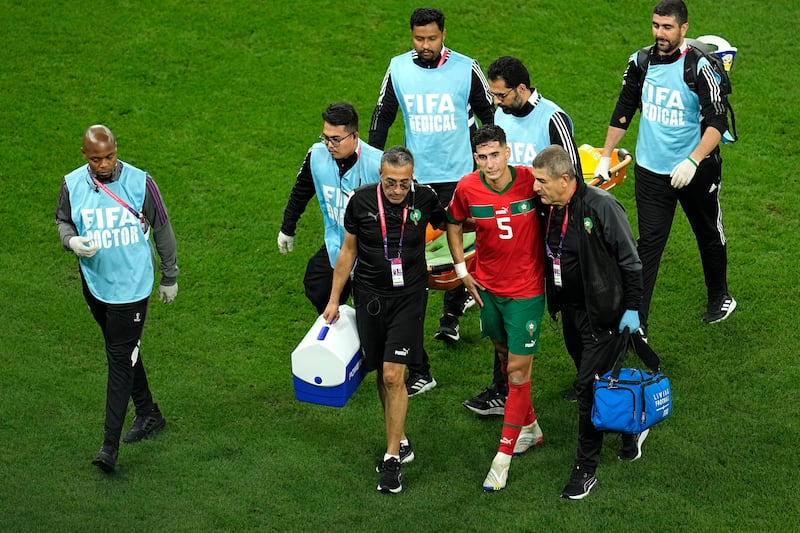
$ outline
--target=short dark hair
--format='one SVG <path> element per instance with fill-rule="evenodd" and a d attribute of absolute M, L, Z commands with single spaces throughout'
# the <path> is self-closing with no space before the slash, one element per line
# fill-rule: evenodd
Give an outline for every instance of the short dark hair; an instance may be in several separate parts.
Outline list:
<path fill-rule="evenodd" d="M 410 20 L 410 30 L 417 26 L 425 26 L 434 22 L 436 23 L 440 31 L 443 31 L 445 27 L 445 16 L 441 10 L 434 8 L 417 8 L 412 14 Z"/>
<path fill-rule="evenodd" d="M 408 165 L 414 165 L 414 159 L 413 155 L 409 149 L 401 145 L 397 145 L 390 148 L 383 153 L 381 157 L 381 166 L 388 165 L 396 168 L 400 167 L 404 167 Z"/>
<path fill-rule="evenodd" d="M 485 125 L 476 130 L 471 139 L 473 152 L 475 152 L 478 146 L 494 141 L 496 141 L 502 146 L 506 146 L 507 142 L 506 135 L 503 129 L 499 126 L 493 124 L 491 125 Z"/>
<path fill-rule="evenodd" d="M 346 102 L 337 102 L 329 105 L 322 114 L 322 119 L 329 124 L 336 126 L 344 126 L 346 131 L 351 132 L 358 131 L 358 115 L 354 107 L 350 104 Z"/>
<path fill-rule="evenodd" d="M 661 16 L 675 17 L 679 25 L 685 24 L 688 20 L 688 9 L 683 0 L 662 0 L 653 8 L 653 14 Z"/>
<path fill-rule="evenodd" d="M 574 166 L 571 158 L 567 152 L 562 146 L 553 144 L 541 150 L 535 157 L 532 163 L 532 167 L 536 169 L 543 169 L 553 178 L 566 174 L 570 181 L 574 181 L 576 177 Z"/>
<path fill-rule="evenodd" d="M 531 88 L 529 72 L 519 59 L 509 56 L 502 56 L 494 61 L 488 68 L 487 76 L 492 82 L 502 77 L 508 88 L 515 88 L 520 84 L 524 84 L 526 88 Z"/>

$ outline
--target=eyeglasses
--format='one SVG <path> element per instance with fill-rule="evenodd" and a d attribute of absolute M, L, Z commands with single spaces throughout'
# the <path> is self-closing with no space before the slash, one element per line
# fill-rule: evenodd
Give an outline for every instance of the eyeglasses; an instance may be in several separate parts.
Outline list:
<path fill-rule="evenodd" d="M 398 181 L 391 178 L 385 178 L 381 180 L 384 186 L 389 189 L 392 190 L 398 187 L 402 190 L 406 191 L 410 189 L 412 184 L 412 180 L 402 180 Z"/>
<path fill-rule="evenodd" d="M 334 147 L 338 147 L 340 144 L 342 142 L 348 138 L 355 135 L 358 132 L 354 131 L 349 134 L 343 137 L 333 136 L 335 137 L 330 137 L 322 133 L 319 137 L 319 141 L 326 145 L 329 144 Z"/>
<path fill-rule="evenodd" d="M 507 95 L 514 91 L 513 87 L 512 89 L 510 89 L 504 93 L 490 93 L 491 95 L 501 101 L 505 99 Z"/>

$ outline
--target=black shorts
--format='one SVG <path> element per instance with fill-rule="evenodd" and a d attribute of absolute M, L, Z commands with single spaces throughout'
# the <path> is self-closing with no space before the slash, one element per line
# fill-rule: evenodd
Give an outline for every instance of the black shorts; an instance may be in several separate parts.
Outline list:
<path fill-rule="evenodd" d="M 366 371 L 381 370 L 383 361 L 414 366 L 422 361 L 424 320 L 427 302 L 427 288 L 422 288 L 419 293 L 395 297 L 379 296 L 367 291 L 354 287 L 353 296 L 356 312 L 356 322 L 364 360 L 363 364 Z"/>

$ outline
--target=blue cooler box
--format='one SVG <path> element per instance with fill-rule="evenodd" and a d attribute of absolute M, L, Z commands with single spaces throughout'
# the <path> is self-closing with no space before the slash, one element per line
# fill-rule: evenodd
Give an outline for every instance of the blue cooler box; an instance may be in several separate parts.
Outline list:
<path fill-rule="evenodd" d="M 355 321 L 355 310 L 347 305 L 340 305 L 340 319 L 333 325 L 326 324 L 322 316 L 318 318 L 291 355 L 294 387 L 297 400 L 328 406 L 342 407 L 353 394 L 363 378 L 361 349 Z"/>

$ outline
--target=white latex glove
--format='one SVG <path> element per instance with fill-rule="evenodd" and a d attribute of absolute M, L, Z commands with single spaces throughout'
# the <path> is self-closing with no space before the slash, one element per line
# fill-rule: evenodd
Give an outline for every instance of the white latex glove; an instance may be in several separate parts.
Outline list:
<path fill-rule="evenodd" d="M 594 172 L 594 177 L 599 178 L 602 184 L 610 179 L 610 173 L 611 157 L 601 157 L 599 163 L 598 163 Z"/>
<path fill-rule="evenodd" d="M 277 241 L 279 252 L 285 255 L 288 252 L 294 251 L 293 250 L 294 237 L 286 235 L 279 231 Z"/>
<path fill-rule="evenodd" d="M 167 286 L 160 284 L 158 288 L 158 299 L 166 304 L 171 304 L 177 295 L 178 291 L 178 286 L 177 282 L 173 285 Z"/>
<path fill-rule="evenodd" d="M 77 256 L 88 258 L 94 256 L 99 249 L 99 246 L 95 245 L 91 237 L 86 237 L 74 236 L 69 239 L 68 245 Z"/>
<path fill-rule="evenodd" d="M 677 164 L 670 173 L 672 188 L 680 189 L 688 185 L 692 180 L 695 175 L 698 166 L 696 162 L 690 158 L 686 158 L 686 159 Z"/>

